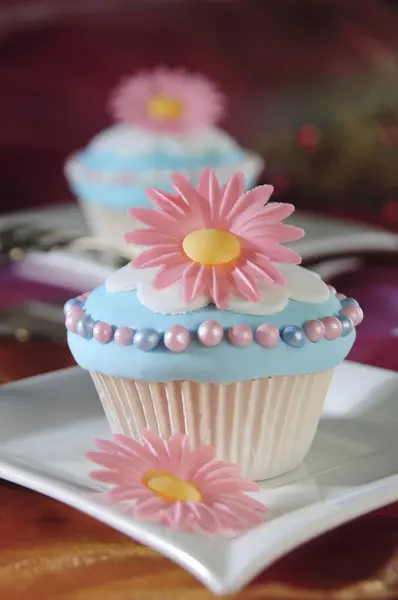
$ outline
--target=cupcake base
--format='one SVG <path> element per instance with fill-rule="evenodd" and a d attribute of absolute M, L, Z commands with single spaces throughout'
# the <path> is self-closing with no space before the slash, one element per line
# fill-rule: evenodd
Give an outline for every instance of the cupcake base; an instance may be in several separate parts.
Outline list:
<path fill-rule="evenodd" d="M 332 376 L 332 370 L 327 372 L 283 377 L 270 377 L 228 384 L 199 383 L 188 381 L 162 382 L 146 382 L 116 378 L 93 372 L 91 374 L 113 433 L 121 433 L 139 440 L 143 429 L 150 429 L 166 439 L 175 432 L 185 433 L 189 438 L 192 449 L 204 445 L 214 445 L 217 458 L 239 464 L 244 476 L 257 481 L 280 475 L 297 467 L 305 457 L 313 440 L 321 415 L 325 398 Z"/>

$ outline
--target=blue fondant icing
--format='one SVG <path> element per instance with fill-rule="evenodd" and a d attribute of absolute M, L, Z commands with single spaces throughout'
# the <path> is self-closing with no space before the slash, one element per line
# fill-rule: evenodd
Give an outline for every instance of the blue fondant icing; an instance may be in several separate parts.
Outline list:
<path fill-rule="evenodd" d="M 234 164 L 241 161 L 244 157 L 244 153 L 239 148 L 235 148 L 224 154 L 214 151 L 209 151 L 205 154 L 197 155 L 190 155 L 163 153 L 155 153 L 143 155 L 126 155 L 115 153 L 109 153 L 90 151 L 84 151 L 77 154 L 76 157 L 82 165 L 94 170 L 107 172 L 111 171 L 115 173 L 128 171 L 137 172 L 142 172 L 156 170 L 179 170 L 192 168 L 199 169 L 206 167 L 214 168 L 221 165 Z"/>
<path fill-rule="evenodd" d="M 197 174 L 205 167 L 211 167 L 217 172 L 217 168 L 229 165 L 238 171 L 240 163 L 245 174 L 246 182 L 246 189 L 251 189 L 255 184 L 255 176 L 246 172 L 243 163 L 246 154 L 238 148 L 224 155 L 213 153 L 194 157 L 190 156 L 167 156 L 163 155 L 139 157 L 125 157 L 118 155 L 110 155 L 94 154 L 84 151 L 76 154 L 75 160 L 84 166 L 93 169 L 93 175 L 89 177 L 82 174 L 75 175 L 70 173 L 67 175 L 70 187 L 75 195 L 84 203 L 97 204 L 111 208 L 127 209 L 136 206 L 152 206 L 146 196 L 145 191 L 149 184 L 158 187 L 167 192 L 173 192 L 169 176 L 162 177 L 161 184 L 156 182 L 159 181 L 157 172 L 165 169 L 170 172 L 194 169 Z M 101 173 L 107 173 L 117 177 L 119 173 L 130 173 L 132 176 L 146 174 L 145 184 L 137 182 L 125 183 L 101 180 Z M 149 176 L 150 171 L 154 173 L 153 182 Z M 196 183 L 195 178 L 191 177 L 192 183 Z M 95 173 L 98 173 L 98 180 L 95 179 Z"/>
<path fill-rule="evenodd" d="M 96 204 L 110 208 L 118 209 L 122 209 L 127 212 L 128 209 L 135 206 L 149 207 L 153 208 L 153 206 L 149 201 L 145 193 L 147 186 L 133 185 L 135 184 L 124 185 L 101 182 L 95 183 L 81 180 L 70 182 L 71 189 L 81 202 L 92 205 Z M 172 191 L 169 185 L 162 184 L 162 190 L 170 192 Z"/>
<path fill-rule="evenodd" d="M 225 338 L 218 347 L 207 348 L 193 338 L 187 351 L 175 355 L 161 346 L 147 353 L 134 346 L 121 346 L 115 343 L 104 345 L 68 332 L 68 342 L 75 359 L 84 369 L 100 372 L 111 376 L 150 381 L 190 380 L 204 382 L 232 382 L 270 376 L 290 375 L 324 371 L 334 367 L 344 360 L 353 345 L 356 335 L 354 330 L 346 336 L 332 341 L 325 340 L 299 348 L 289 346 L 280 340 L 275 348 L 267 349 L 254 342 L 245 348 L 233 346 Z M 281 329 L 285 326 L 295 324 L 300 326 L 308 320 L 337 315 L 342 307 L 334 294 L 323 304 L 302 303 L 290 300 L 286 308 L 277 314 L 265 316 L 248 315 L 226 311 L 220 311 L 210 306 L 203 309 L 180 315 L 163 315 L 155 313 L 140 304 L 135 291 L 115 293 L 108 293 L 102 285 L 93 291 L 86 300 L 85 309 L 94 320 L 100 320 L 116 326 L 128 326 L 134 329 L 152 328 L 160 332 L 175 324 L 182 325 L 191 331 L 196 330 L 203 321 L 213 319 L 219 321 L 225 330 L 235 324 L 244 324 L 252 328 L 253 332 L 262 323 L 270 323 Z"/>
<path fill-rule="evenodd" d="M 147 184 L 145 186 L 134 184 L 121 184 L 100 182 L 96 183 L 92 181 L 77 180 L 79 181 L 70 181 L 71 188 L 75 195 L 84 203 L 91 204 L 97 204 L 111 208 L 127 210 L 133 206 L 153 207 L 146 195 Z M 154 187 L 161 187 L 162 190 L 171 193 L 174 191 L 168 181 L 159 186 L 154 181 Z M 249 189 L 254 186 L 255 180 L 246 175 L 246 188 Z"/>

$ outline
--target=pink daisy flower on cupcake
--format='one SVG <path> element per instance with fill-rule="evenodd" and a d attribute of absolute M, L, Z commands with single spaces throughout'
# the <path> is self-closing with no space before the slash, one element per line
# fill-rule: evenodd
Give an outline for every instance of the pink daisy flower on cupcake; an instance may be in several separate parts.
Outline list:
<path fill-rule="evenodd" d="M 222 116 L 224 109 L 224 98 L 213 84 L 200 74 L 190 74 L 181 69 L 172 69 L 164 67 L 159 67 L 150 72 L 142 72 L 132 77 L 124 79 L 115 90 L 111 98 L 110 107 L 113 115 L 117 120 L 150 130 L 175 133 L 184 133 L 215 124 Z"/>
<path fill-rule="evenodd" d="M 284 203 L 268 203 L 273 190 L 272 186 L 261 185 L 245 193 L 244 174 L 235 173 L 222 188 L 214 173 L 206 168 L 201 174 L 197 188 L 179 173 L 172 176 L 172 184 L 175 194 L 171 195 L 152 187 L 146 191 L 156 209 L 136 208 L 130 210 L 129 214 L 145 225 L 145 229 L 138 229 L 126 235 L 126 240 L 141 246 L 149 246 L 131 264 L 136 269 L 158 268 L 152 283 L 154 289 L 165 289 L 180 281 L 185 302 L 189 303 L 204 294 L 209 297 L 220 310 L 226 308 L 232 295 L 255 303 L 260 300 L 259 282 L 281 286 L 285 285 L 285 277 L 276 263 L 299 264 L 302 258 L 292 250 L 280 244 L 300 239 L 304 234 L 303 229 L 281 222 L 293 213 L 294 205 Z"/>
<path fill-rule="evenodd" d="M 174 529 L 205 534 L 230 536 L 241 533 L 262 523 L 268 511 L 262 503 L 245 494 L 259 490 L 258 485 L 241 477 L 238 466 L 214 458 L 214 448 L 207 445 L 191 451 L 187 436 L 176 433 L 166 441 L 147 429 L 142 436 L 142 443 L 120 434 L 113 435 L 113 441 L 94 440 L 99 451 L 89 452 L 85 455 L 103 468 L 90 474 L 95 480 L 113 485 L 107 493 L 108 500 L 122 504 L 134 518 L 152 521 Z"/>

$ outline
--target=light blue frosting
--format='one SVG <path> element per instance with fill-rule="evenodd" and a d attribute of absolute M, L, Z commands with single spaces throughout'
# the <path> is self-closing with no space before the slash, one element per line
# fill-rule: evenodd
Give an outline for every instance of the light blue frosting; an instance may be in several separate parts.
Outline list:
<path fill-rule="evenodd" d="M 89 149 L 80 152 L 75 155 L 75 159 L 79 161 L 82 165 L 91 169 L 99 171 L 111 171 L 115 174 L 119 172 L 145 172 L 155 170 L 168 170 L 175 171 L 194 168 L 198 170 L 208 167 L 213 168 L 229 164 L 233 165 L 244 159 L 244 152 L 237 147 L 230 149 L 223 154 L 215 150 L 213 151 L 209 150 L 199 155 L 180 154 L 176 155 L 164 152 L 154 152 L 150 154 L 138 155 L 125 155 L 118 153 L 100 152 Z"/>
<path fill-rule="evenodd" d="M 88 340 L 68 332 L 68 344 L 75 359 L 82 368 L 92 371 L 97 371 L 110 376 L 149 381 L 189 380 L 203 382 L 234 382 L 270 376 L 278 376 L 327 371 L 341 363 L 349 352 L 355 340 L 355 329 L 346 337 L 341 337 L 333 341 L 323 340 L 317 343 L 306 342 L 303 348 L 294 348 L 280 340 L 274 348 L 268 349 L 261 346 L 254 341 L 247 347 L 235 347 L 224 338 L 218 347 L 209 348 L 200 344 L 194 336 L 188 349 L 181 353 L 172 353 L 161 345 L 151 352 L 144 352 L 133 345 L 121 346 L 113 341 L 107 344 L 102 344 L 93 339 Z M 283 311 L 270 316 L 257 316 L 218 310 L 213 306 L 180 315 L 163 315 L 152 312 L 140 303 L 135 291 L 110 293 L 102 286 L 95 289 L 86 300 L 85 310 L 95 320 L 100 320 L 116 326 L 127 326 L 135 329 L 152 328 L 162 332 L 174 324 L 181 325 L 194 332 L 204 320 L 215 319 L 226 329 L 237 324 L 244 324 L 252 328 L 253 332 L 262 323 L 272 324 L 279 328 L 289 325 L 302 325 L 308 320 L 338 315 L 342 305 L 333 294 L 322 304 L 303 303 L 291 300 Z"/>
<path fill-rule="evenodd" d="M 243 163 L 246 154 L 237 147 L 224 155 L 212 152 L 198 156 L 177 156 L 162 154 L 156 154 L 141 156 L 125 156 L 117 154 L 94 153 L 88 149 L 75 155 L 74 160 L 98 173 L 107 172 L 116 175 L 123 172 L 139 174 L 146 173 L 146 183 L 123 183 L 103 181 L 99 178 L 67 174 L 69 184 L 73 192 L 81 202 L 126 210 L 135 206 L 152 206 L 145 193 L 150 181 L 149 173 L 153 170 L 154 178 L 150 185 L 162 188 L 165 192 L 174 193 L 169 177 L 162 178 L 161 186 L 156 184 L 157 179 L 156 172 L 166 168 L 169 172 L 193 169 L 197 175 L 205 166 L 215 169 L 229 165 L 239 171 L 239 165 Z M 250 189 L 255 185 L 257 173 L 245 171 L 245 177 L 246 189 Z M 191 176 L 190 178 L 193 184 L 197 183 L 197 177 Z"/>

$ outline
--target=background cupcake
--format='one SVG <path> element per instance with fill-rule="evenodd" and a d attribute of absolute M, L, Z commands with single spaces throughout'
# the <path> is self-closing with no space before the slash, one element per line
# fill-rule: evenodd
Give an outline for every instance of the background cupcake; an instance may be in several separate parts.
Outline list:
<path fill-rule="evenodd" d="M 254 184 L 263 167 L 263 162 L 260 157 L 239 147 L 232 137 L 215 126 L 223 114 L 225 102 L 224 98 L 214 86 L 202 76 L 189 74 L 182 70 L 159 68 L 151 72 L 143 72 L 121 82 L 112 95 L 109 108 L 118 123 L 98 134 L 87 147 L 73 155 L 66 163 L 66 174 L 72 189 L 80 201 L 92 233 L 119 245 L 127 229 L 134 229 L 135 224 L 125 219 L 127 209 L 133 206 L 149 206 L 145 191 L 148 186 L 161 188 L 166 193 L 171 192 L 170 179 L 171 172 L 180 172 L 196 185 L 201 170 L 205 167 L 213 168 L 221 182 L 225 182 L 237 169 L 245 174 L 248 188 Z M 138 250 L 133 243 L 128 250 L 134 255 Z"/>
<path fill-rule="evenodd" d="M 147 247 L 133 262 L 111 275 L 106 282 L 83 299 L 72 301 L 66 308 L 69 346 L 77 362 L 91 373 L 112 429 L 138 439 L 147 427 L 165 439 L 177 431 L 188 434 L 192 447 L 209 444 L 215 446 L 218 458 L 238 463 L 246 476 L 257 480 L 278 475 L 298 466 L 308 451 L 318 425 L 333 369 L 346 357 L 355 339 L 355 327 L 363 317 L 356 301 L 338 296 L 315 274 L 299 266 L 300 256 L 280 243 L 294 241 L 303 235 L 302 229 L 281 222 L 295 210 L 291 204 L 268 203 L 272 186 L 259 186 L 245 194 L 243 174 L 237 173 L 222 188 L 213 172 L 206 170 L 200 176 L 197 188 L 179 174 L 172 175 L 173 201 L 157 190 L 147 191 L 156 209 L 136 208 L 131 213 L 144 227 L 129 234 L 129 240 Z"/>

